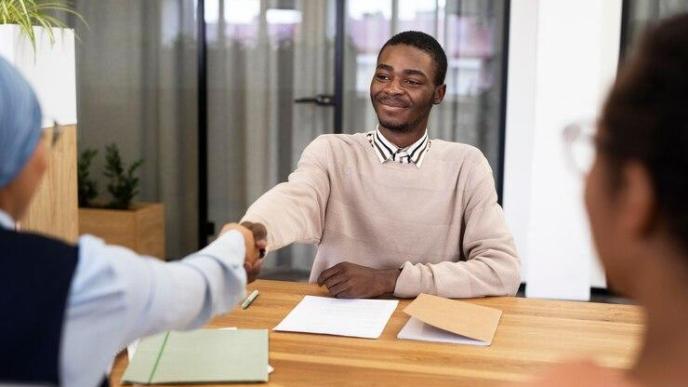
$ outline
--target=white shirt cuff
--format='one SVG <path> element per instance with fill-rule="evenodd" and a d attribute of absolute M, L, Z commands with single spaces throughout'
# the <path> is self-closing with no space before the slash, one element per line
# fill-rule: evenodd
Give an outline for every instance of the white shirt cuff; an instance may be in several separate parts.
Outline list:
<path fill-rule="evenodd" d="M 211 256 L 224 262 L 230 265 L 237 265 L 242 267 L 245 259 L 245 245 L 243 236 L 239 231 L 233 230 L 225 233 L 197 253 L 199 255 Z"/>

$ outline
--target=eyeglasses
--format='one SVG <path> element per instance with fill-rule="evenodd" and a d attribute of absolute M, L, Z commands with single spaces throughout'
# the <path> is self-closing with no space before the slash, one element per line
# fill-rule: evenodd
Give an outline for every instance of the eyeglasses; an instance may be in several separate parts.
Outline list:
<path fill-rule="evenodd" d="M 51 149 L 55 148 L 61 137 L 64 129 L 57 121 L 53 120 L 53 127 L 44 129 L 42 135 Z"/>
<path fill-rule="evenodd" d="M 595 142 L 595 128 L 594 121 L 582 121 L 572 123 L 566 126 L 563 131 L 563 138 L 566 149 L 566 158 L 570 168 L 578 174 L 582 175 L 586 175 L 590 170 L 594 161 L 596 149 Z"/>

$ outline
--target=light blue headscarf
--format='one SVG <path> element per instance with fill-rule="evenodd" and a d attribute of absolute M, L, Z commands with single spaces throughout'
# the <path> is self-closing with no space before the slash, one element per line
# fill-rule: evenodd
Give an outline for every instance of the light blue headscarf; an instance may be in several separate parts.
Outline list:
<path fill-rule="evenodd" d="M 0 56 L 0 188 L 4 187 L 16 177 L 31 157 L 37 146 L 42 132 L 41 127 L 42 114 L 38 100 L 32 88 L 18 70 Z"/>

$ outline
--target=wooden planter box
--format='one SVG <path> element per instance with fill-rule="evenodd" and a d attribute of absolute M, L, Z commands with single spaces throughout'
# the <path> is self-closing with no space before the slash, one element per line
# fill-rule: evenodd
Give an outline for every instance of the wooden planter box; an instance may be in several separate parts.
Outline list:
<path fill-rule="evenodd" d="M 109 244 L 125 246 L 143 255 L 148 255 L 165 260 L 165 228 L 164 205 L 160 203 L 135 203 L 130 210 L 119 210 L 88 208 L 79 208 L 79 234 L 91 234 L 103 239 Z"/>

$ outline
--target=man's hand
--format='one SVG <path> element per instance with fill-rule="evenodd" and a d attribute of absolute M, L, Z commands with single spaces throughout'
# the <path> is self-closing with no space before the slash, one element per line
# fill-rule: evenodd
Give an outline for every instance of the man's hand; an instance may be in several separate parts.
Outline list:
<path fill-rule="evenodd" d="M 245 222 L 240 224 L 252 232 L 256 247 L 260 254 L 261 259 L 249 264 L 247 261 L 244 265 L 247 275 L 247 279 L 248 283 L 255 281 L 262 267 L 263 258 L 265 254 L 267 246 L 267 232 L 266 228 L 262 223 Z"/>
<path fill-rule="evenodd" d="M 347 262 L 342 262 L 322 272 L 318 279 L 318 284 L 326 286 L 331 296 L 339 298 L 370 298 L 393 293 L 395 288 L 397 279 L 401 271 L 400 269 L 383 269 L 379 270 Z"/>
<path fill-rule="evenodd" d="M 220 235 L 233 230 L 239 231 L 242 235 L 245 243 L 245 259 L 244 263 L 245 267 L 248 264 L 252 266 L 259 260 L 259 256 L 260 254 L 255 241 L 253 232 L 247 228 L 243 226 L 236 223 L 231 223 L 225 225 L 221 231 Z"/>
<path fill-rule="evenodd" d="M 245 227 L 250 230 L 253 234 L 256 246 L 259 250 L 261 254 L 261 258 L 265 257 L 265 253 L 267 245 L 267 231 L 264 225 L 260 223 L 255 223 L 246 221 L 241 223 L 241 226 Z"/>

